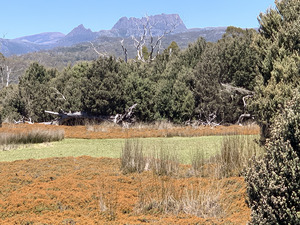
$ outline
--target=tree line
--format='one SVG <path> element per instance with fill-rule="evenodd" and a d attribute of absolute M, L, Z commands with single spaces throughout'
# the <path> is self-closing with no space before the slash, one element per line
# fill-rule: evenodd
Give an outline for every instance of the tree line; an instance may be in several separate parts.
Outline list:
<path fill-rule="evenodd" d="M 82 62 L 72 67 L 67 67 L 61 72 L 55 69 L 49 69 L 38 63 L 31 64 L 19 81 L 19 85 L 12 85 L 2 90 L 1 113 L 3 118 L 11 120 L 24 116 L 38 122 L 51 119 L 43 110 L 84 111 L 93 114 L 110 115 L 123 112 L 126 108 L 135 103 L 139 104 L 135 111 L 138 120 L 148 122 L 164 119 L 177 123 L 195 119 L 206 121 L 211 114 L 216 115 L 216 121 L 226 123 L 235 123 L 244 109 L 241 100 L 242 94 L 222 87 L 223 82 L 238 87 L 253 90 L 255 75 L 253 69 L 243 68 L 239 65 L 255 64 L 252 58 L 246 58 L 249 62 L 244 62 L 238 55 L 244 54 L 250 57 L 254 54 L 247 54 L 247 51 L 251 51 L 249 44 L 257 33 L 253 30 L 244 30 L 237 28 L 229 28 L 225 37 L 217 43 L 207 43 L 202 37 L 184 50 L 180 50 L 178 45 L 174 42 L 154 59 L 145 63 L 137 60 L 129 60 L 127 63 L 112 56 L 108 57 L 101 57 L 91 62 Z M 146 47 L 142 49 L 145 57 L 147 57 L 148 51 Z M 239 61 L 234 60 L 235 56 Z"/>

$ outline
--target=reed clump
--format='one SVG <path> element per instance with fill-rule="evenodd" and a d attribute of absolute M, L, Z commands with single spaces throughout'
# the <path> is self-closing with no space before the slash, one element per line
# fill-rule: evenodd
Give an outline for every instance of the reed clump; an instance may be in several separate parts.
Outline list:
<path fill-rule="evenodd" d="M 45 142 L 60 141 L 65 138 L 64 137 L 64 130 L 60 129 L 52 130 L 45 130 L 38 129 L 34 130 L 30 130 L 25 132 L 20 132 L 14 133 L 6 132 L 0 133 L 0 145 L 8 145 L 27 144 L 41 143 Z"/>

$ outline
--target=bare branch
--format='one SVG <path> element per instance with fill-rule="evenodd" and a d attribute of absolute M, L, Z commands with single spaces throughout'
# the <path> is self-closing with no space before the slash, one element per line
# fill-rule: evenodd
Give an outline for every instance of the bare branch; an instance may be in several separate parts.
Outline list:
<path fill-rule="evenodd" d="M 90 43 L 92 46 L 94 50 L 98 55 L 100 57 L 106 57 L 107 55 L 108 54 L 104 54 L 98 51 L 92 42 L 90 40 Z"/>
<path fill-rule="evenodd" d="M 244 106 L 244 108 L 247 106 L 246 99 L 253 97 L 253 95 L 247 95 L 242 98 Z"/>
<path fill-rule="evenodd" d="M 58 91 L 59 90 L 54 87 L 51 87 L 51 89 L 53 89 L 56 93 L 57 94 L 62 96 L 63 97 L 58 99 L 62 99 L 66 101 L 66 99 L 64 95 L 60 92 Z"/>
<path fill-rule="evenodd" d="M 125 48 L 123 42 L 124 44 L 124 39 L 123 39 L 119 42 L 121 42 L 122 49 L 124 53 L 125 61 L 127 64 L 128 56 L 127 48 Z"/>

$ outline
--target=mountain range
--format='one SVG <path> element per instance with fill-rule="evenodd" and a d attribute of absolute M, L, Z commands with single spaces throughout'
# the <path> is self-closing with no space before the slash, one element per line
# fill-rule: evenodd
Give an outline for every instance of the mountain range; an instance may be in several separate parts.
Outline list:
<path fill-rule="evenodd" d="M 44 50 L 56 49 L 60 47 L 67 47 L 89 42 L 94 42 L 100 44 L 103 38 L 109 37 L 119 42 L 119 38 L 127 39 L 133 36 L 139 36 L 142 34 L 144 25 L 148 23 L 151 25 L 151 32 L 153 36 L 158 36 L 163 34 L 167 31 L 172 30 L 172 33 L 168 34 L 183 40 L 185 40 L 183 44 L 185 47 L 190 42 L 194 41 L 195 37 L 203 36 L 207 41 L 211 41 L 213 42 L 219 40 L 226 31 L 226 27 L 214 28 L 200 28 L 188 29 L 183 22 L 178 14 L 162 14 L 139 18 L 130 17 L 132 18 L 123 17 L 118 20 L 111 30 L 101 30 L 97 32 L 93 32 L 92 30 L 86 28 L 81 24 L 66 35 L 59 32 L 49 32 L 27 36 L 21 37 L 14 39 L 0 39 L 0 51 L 4 56 L 21 55 L 33 52 L 38 52 Z"/>

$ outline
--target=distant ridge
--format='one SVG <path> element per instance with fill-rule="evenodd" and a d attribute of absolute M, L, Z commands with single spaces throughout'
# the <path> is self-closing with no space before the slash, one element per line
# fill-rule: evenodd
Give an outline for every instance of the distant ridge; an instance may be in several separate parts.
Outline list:
<path fill-rule="evenodd" d="M 59 32 L 44 32 L 46 33 L 35 34 L 37 35 L 26 36 L 14 39 L 14 40 L 19 41 L 25 42 L 38 44 L 45 45 L 49 45 L 54 44 L 58 41 L 64 37 L 65 37 L 65 35 Z"/>
<path fill-rule="evenodd" d="M 4 54 L 5 56 L 18 55 L 44 50 L 49 50 L 58 47 L 67 47 L 86 42 L 95 41 L 101 37 L 127 38 L 131 36 L 139 36 L 143 30 L 143 26 L 147 21 L 147 17 L 152 27 L 151 31 L 153 36 L 162 35 L 164 32 L 172 30 L 172 35 L 177 34 L 187 33 L 187 35 L 183 35 L 187 38 L 186 42 L 189 42 L 188 34 L 190 33 L 193 37 L 199 33 L 199 36 L 203 36 L 208 41 L 216 41 L 221 38 L 227 28 L 199 28 L 187 29 L 185 25 L 178 14 L 162 14 L 139 18 L 129 17 L 131 18 L 124 17 L 120 18 L 112 28 L 111 30 L 101 30 L 97 32 L 94 32 L 86 28 L 82 24 L 78 26 L 66 35 L 59 32 L 47 32 L 18 38 L 9 40 L 10 39 L 0 39 L 0 52 Z"/>

